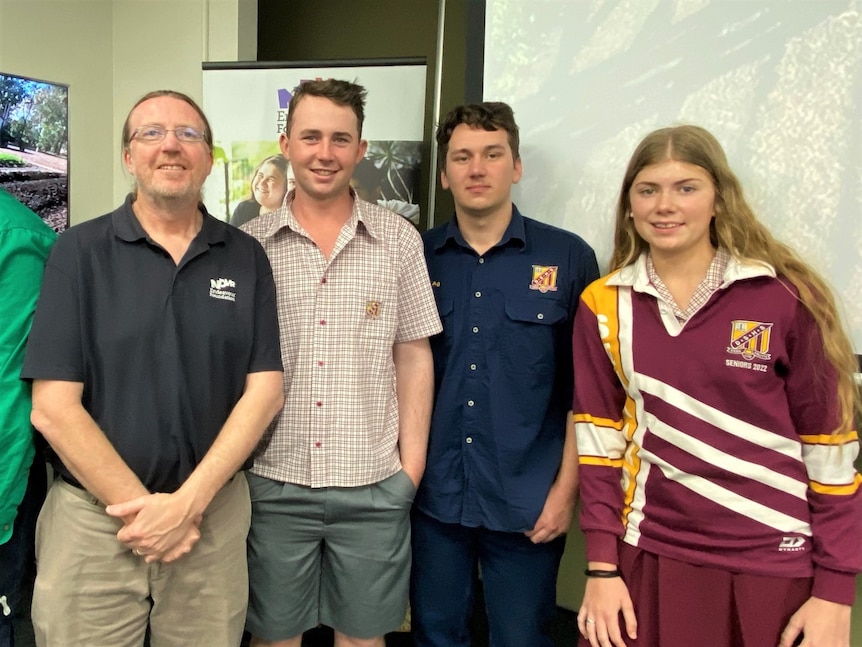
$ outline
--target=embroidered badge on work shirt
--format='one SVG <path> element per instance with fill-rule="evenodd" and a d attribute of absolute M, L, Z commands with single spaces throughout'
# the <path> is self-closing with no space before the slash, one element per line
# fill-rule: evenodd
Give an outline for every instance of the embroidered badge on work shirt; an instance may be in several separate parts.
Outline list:
<path fill-rule="evenodd" d="M 557 291 L 557 284 L 558 266 L 550 266 L 532 265 L 532 279 L 529 288 L 532 290 L 537 290 L 542 293 L 546 293 L 550 291 Z"/>
<path fill-rule="evenodd" d="M 365 310 L 366 318 L 373 319 L 378 319 L 380 315 L 380 308 L 381 306 L 379 301 L 368 301 L 365 306 Z"/>

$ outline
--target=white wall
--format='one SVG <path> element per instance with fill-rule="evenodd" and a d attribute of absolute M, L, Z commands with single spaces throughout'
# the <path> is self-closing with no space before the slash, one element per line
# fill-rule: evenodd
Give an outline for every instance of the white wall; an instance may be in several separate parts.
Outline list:
<path fill-rule="evenodd" d="M 0 71 L 68 84 L 70 121 L 70 217 L 72 224 L 106 213 L 122 201 L 130 185 L 120 161 L 120 130 L 130 107 L 141 96 L 151 90 L 168 88 L 182 91 L 201 101 L 201 61 L 255 60 L 257 4 L 254 0 L 0 0 Z"/>

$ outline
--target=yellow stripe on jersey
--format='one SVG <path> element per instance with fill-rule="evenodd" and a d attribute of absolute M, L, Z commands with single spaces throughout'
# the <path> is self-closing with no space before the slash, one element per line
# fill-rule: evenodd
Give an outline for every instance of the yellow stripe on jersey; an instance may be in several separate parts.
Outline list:
<path fill-rule="evenodd" d="M 588 288 L 582 295 L 584 302 L 594 314 L 597 320 L 599 334 L 602 340 L 603 345 L 615 371 L 619 377 L 624 388 L 628 388 L 628 381 L 622 370 L 621 353 L 619 338 L 619 315 L 617 309 L 617 290 L 606 286 L 607 276 L 601 286 L 595 285 Z"/>
<path fill-rule="evenodd" d="M 852 431 L 840 434 L 800 435 L 800 438 L 803 443 L 811 445 L 843 445 L 858 440 L 858 435 L 856 431 Z"/>
<path fill-rule="evenodd" d="M 851 495 L 856 493 L 862 485 L 862 476 L 857 473 L 854 478 L 854 482 L 850 484 L 837 486 L 831 485 L 827 485 L 813 481 L 810 482 L 810 486 L 813 491 L 820 494 L 833 495 Z"/>
<path fill-rule="evenodd" d="M 623 465 L 623 459 L 613 459 L 596 456 L 579 456 L 579 463 L 583 465 L 590 465 L 603 466 L 617 468 L 621 468 Z"/>
<path fill-rule="evenodd" d="M 585 413 L 573 414 L 573 419 L 576 424 L 581 423 L 590 423 L 599 427 L 611 428 L 621 432 L 623 427 L 623 423 L 622 419 L 614 421 L 610 419 L 595 417 Z"/>

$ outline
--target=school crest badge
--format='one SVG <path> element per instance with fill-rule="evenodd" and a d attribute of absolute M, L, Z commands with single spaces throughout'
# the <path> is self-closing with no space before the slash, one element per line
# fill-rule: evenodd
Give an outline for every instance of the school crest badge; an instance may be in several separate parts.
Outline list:
<path fill-rule="evenodd" d="M 378 319 L 380 315 L 380 308 L 381 306 L 379 301 L 369 301 L 366 303 L 365 310 L 366 318 L 373 319 Z"/>
<path fill-rule="evenodd" d="M 557 291 L 557 284 L 558 266 L 550 266 L 532 265 L 532 279 L 529 288 L 532 290 L 537 290 L 543 293 Z"/>
<path fill-rule="evenodd" d="M 740 355 L 747 360 L 757 359 L 768 360 L 772 357 L 769 351 L 772 323 L 743 320 L 733 320 L 730 340 L 730 344 L 726 349 L 728 353 Z"/>

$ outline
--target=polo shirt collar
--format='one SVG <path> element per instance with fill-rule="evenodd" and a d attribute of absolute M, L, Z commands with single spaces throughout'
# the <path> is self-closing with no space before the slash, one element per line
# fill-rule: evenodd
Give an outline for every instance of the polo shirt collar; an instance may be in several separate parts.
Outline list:
<path fill-rule="evenodd" d="M 512 202 L 512 217 L 500 241 L 493 247 L 503 247 L 510 244 L 520 246 L 522 251 L 526 244 L 525 222 L 516 205 Z M 464 238 L 457 224 L 457 214 L 449 222 L 446 227 L 445 234 L 442 238 L 435 246 L 435 252 L 441 249 L 451 242 L 466 248 L 471 248 Z"/>
<path fill-rule="evenodd" d="M 133 242 L 150 239 L 134 213 L 132 206 L 133 200 L 133 194 L 129 193 L 121 206 L 112 213 L 112 222 L 115 234 L 119 238 L 127 242 Z M 209 214 L 203 204 L 199 203 L 198 208 L 203 215 L 201 230 L 195 238 L 211 246 L 224 242 L 226 233 L 225 229 L 219 226 L 219 222 Z"/>
<path fill-rule="evenodd" d="M 623 267 L 608 277 L 607 285 L 630 287 L 636 291 L 658 295 L 651 283 L 647 266 L 647 255 L 645 251 L 639 255 L 635 262 Z M 724 288 L 737 281 L 753 278 L 766 277 L 776 278 L 776 272 L 774 268 L 765 262 L 745 259 L 739 259 L 730 255 L 724 271 L 720 288 Z"/>
<path fill-rule="evenodd" d="M 145 231 L 135 215 L 132 208 L 133 197 L 131 193 L 126 196 L 124 203 L 112 213 L 112 222 L 115 234 L 119 238 L 127 242 L 134 242 L 147 239 L 147 235 Z"/>

